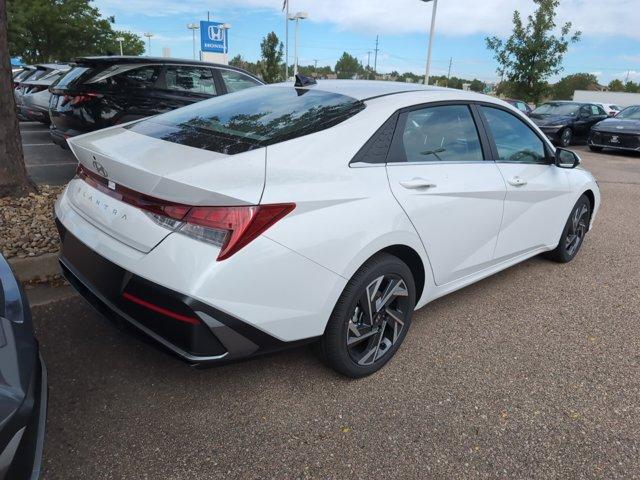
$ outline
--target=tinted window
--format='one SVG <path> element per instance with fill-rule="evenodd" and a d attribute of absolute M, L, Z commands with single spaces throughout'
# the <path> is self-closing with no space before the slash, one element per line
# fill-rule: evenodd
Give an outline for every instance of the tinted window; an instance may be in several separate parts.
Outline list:
<path fill-rule="evenodd" d="M 596 116 L 599 115 L 606 115 L 603 108 L 600 107 L 595 105 L 591 105 L 591 113 Z"/>
<path fill-rule="evenodd" d="M 29 78 L 30 81 L 34 81 L 40 79 L 45 76 L 51 72 L 50 70 L 43 70 L 37 69 Z"/>
<path fill-rule="evenodd" d="M 495 142 L 498 152 L 499 160 L 506 161 L 540 163 L 547 163 L 546 159 L 544 143 L 535 133 L 532 129 L 521 120 L 515 116 L 502 110 L 490 107 L 483 106 L 481 109 L 486 119 Z"/>
<path fill-rule="evenodd" d="M 517 102 L 517 108 L 523 112 L 525 112 L 525 114 L 528 110 L 526 105 L 522 102 Z"/>
<path fill-rule="evenodd" d="M 316 90 L 296 89 L 292 87 L 273 87 L 261 86 L 210 99 L 139 122 L 129 127 L 133 131 L 172 142 L 229 154 L 234 154 L 273 144 L 330 128 L 358 113 L 365 108 L 364 103 L 348 96 Z"/>
<path fill-rule="evenodd" d="M 462 105 L 450 105 L 431 107 L 413 111 L 406 114 L 406 122 L 404 128 L 402 141 L 405 158 L 407 162 L 442 161 L 483 161 L 483 155 L 477 130 L 471 113 L 468 106 Z"/>
<path fill-rule="evenodd" d="M 621 119 L 640 120 L 640 106 L 631 106 L 622 110 L 615 118 Z"/>
<path fill-rule="evenodd" d="M 220 70 L 220 73 L 226 86 L 227 90 L 229 93 L 260 85 L 260 82 L 246 75 L 239 72 L 228 70 Z"/>
<path fill-rule="evenodd" d="M 580 104 L 570 103 L 545 103 L 536 108 L 533 112 L 534 114 L 547 115 L 576 115 L 580 107 Z"/>
<path fill-rule="evenodd" d="M 156 66 L 146 66 L 139 68 L 133 69 L 104 79 L 103 82 L 108 83 L 111 83 L 123 88 L 133 88 L 144 89 L 153 87 L 159 75 L 160 67 Z M 97 83 L 103 83 L 101 82 L 94 82 Z"/>
<path fill-rule="evenodd" d="M 211 69 L 199 67 L 181 66 L 168 66 L 165 75 L 166 88 L 171 90 L 212 95 L 216 94 L 213 76 Z"/>
<path fill-rule="evenodd" d="M 76 66 L 66 73 L 57 83 L 56 87 L 65 87 L 72 83 L 88 70 L 90 70 L 86 67 L 82 67 Z"/>

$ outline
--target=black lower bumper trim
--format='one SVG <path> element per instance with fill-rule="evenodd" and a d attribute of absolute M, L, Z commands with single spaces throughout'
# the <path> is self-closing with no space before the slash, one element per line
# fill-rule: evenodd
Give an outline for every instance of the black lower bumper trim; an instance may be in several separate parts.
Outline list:
<path fill-rule="evenodd" d="M 87 301 L 105 317 L 130 324 L 172 352 L 190 363 L 199 364 L 217 363 L 266 353 L 301 344 L 312 342 L 315 338 L 292 342 L 284 342 L 232 316 L 190 297 L 161 286 L 125 270 L 97 254 L 74 236 L 56 219 L 62 243 L 60 262 L 64 276 Z M 182 324 L 123 299 L 122 295 L 125 291 L 147 300 L 151 303 L 181 314 L 199 319 L 199 325 Z"/>

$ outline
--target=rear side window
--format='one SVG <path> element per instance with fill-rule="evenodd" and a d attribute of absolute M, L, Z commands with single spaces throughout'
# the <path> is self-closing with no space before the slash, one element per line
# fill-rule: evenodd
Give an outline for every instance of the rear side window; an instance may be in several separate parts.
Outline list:
<path fill-rule="evenodd" d="M 228 92 L 230 93 L 242 90 L 248 88 L 256 86 L 261 85 L 257 80 L 253 78 L 239 72 L 228 70 L 222 70 L 221 68 L 220 73 L 225 84 Z"/>
<path fill-rule="evenodd" d="M 76 66 L 70 70 L 57 82 L 56 86 L 59 88 L 63 88 L 68 86 L 75 82 L 78 78 L 89 70 L 89 67 Z"/>
<path fill-rule="evenodd" d="M 169 90 L 202 94 L 215 95 L 216 91 L 213 77 L 212 70 L 208 68 L 185 66 L 168 66 L 165 75 L 166 88 Z"/>
<path fill-rule="evenodd" d="M 508 162 L 527 163 L 547 163 L 545 148 L 543 142 L 530 127 L 525 124 L 522 120 L 507 112 L 496 108 L 482 106 L 481 109 L 485 117 L 497 148 L 499 160 Z"/>
<path fill-rule="evenodd" d="M 292 87 L 280 87 L 260 86 L 207 100 L 135 123 L 127 128 L 138 133 L 171 142 L 228 154 L 235 154 L 270 145 L 320 131 L 341 123 L 364 109 L 364 103 L 348 96 L 311 89 L 296 89 Z"/>
<path fill-rule="evenodd" d="M 402 140 L 404 159 L 397 159 L 394 161 L 420 162 L 431 161 L 435 162 L 480 161 L 484 159 L 478 132 L 469 107 L 465 105 L 449 105 L 445 106 L 436 106 L 407 112 L 402 133 Z"/>

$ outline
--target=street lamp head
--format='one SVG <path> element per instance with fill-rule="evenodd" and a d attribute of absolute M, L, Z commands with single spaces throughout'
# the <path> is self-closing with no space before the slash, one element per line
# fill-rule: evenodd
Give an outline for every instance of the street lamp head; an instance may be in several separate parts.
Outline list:
<path fill-rule="evenodd" d="M 231 24 L 227 23 L 223 23 L 225 24 L 221 24 L 220 27 L 221 28 L 225 30 L 227 30 L 231 28 L 232 27 Z"/>
<path fill-rule="evenodd" d="M 302 20 L 308 18 L 308 13 L 303 11 L 292 14 L 289 17 L 290 20 Z"/>
<path fill-rule="evenodd" d="M 154 36 L 154 34 L 150 32 L 145 32 L 147 33 L 142 34 L 146 37 L 150 38 Z"/>
<path fill-rule="evenodd" d="M 187 23 L 187 28 L 192 30 L 196 30 L 199 29 L 199 25 L 195 23 L 189 23 L 188 25 Z"/>
<path fill-rule="evenodd" d="M 125 38 L 123 37 L 118 37 L 117 36 L 116 41 L 120 42 L 124 42 L 125 40 Z"/>

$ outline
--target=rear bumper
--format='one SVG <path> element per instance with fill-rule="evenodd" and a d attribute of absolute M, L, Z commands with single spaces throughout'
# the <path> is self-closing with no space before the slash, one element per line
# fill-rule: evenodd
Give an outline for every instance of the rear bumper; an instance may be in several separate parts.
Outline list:
<path fill-rule="evenodd" d="M 62 243 L 60 262 L 64 276 L 95 309 L 110 320 L 127 323 L 182 359 L 193 364 L 214 364 L 267 353 L 315 340 L 311 338 L 294 341 L 283 341 L 231 315 L 191 297 L 149 281 L 122 268 L 93 251 L 71 233 L 56 219 Z M 190 323 L 167 316 L 166 312 L 195 321 Z"/>
<path fill-rule="evenodd" d="M 37 121 L 46 123 L 50 123 L 50 120 L 48 110 L 38 106 L 32 105 L 22 105 L 20 108 L 22 116 L 28 119 L 33 121 Z"/>

